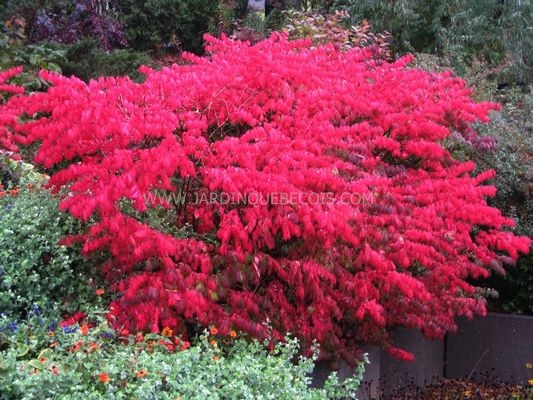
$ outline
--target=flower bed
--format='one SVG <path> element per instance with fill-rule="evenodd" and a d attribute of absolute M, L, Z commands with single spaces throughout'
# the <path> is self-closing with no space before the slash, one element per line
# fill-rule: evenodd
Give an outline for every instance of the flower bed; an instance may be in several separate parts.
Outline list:
<path fill-rule="evenodd" d="M 34 310 L 28 322 L 19 323 L 0 317 L 0 391 L 2 400 L 47 398 L 64 399 L 207 399 L 226 399 L 230 398 L 249 399 L 339 399 L 354 398 L 364 369 L 361 363 L 355 378 L 339 382 L 336 374 L 330 375 L 323 388 L 310 388 L 311 379 L 308 375 L 313 369 L 314 360 L 296 357 L 299 347 L 296 340 L 288 337 L 285 344 L 267 349 L 257 341 L 250 341 L 240 333 L 231 330 L 229 337 L 220 336 L 216 326 L 189 340 L 174 336 L 172 329 L 166 327 L 161 334 L 134 334 L 124 330 L 117 334 L 98 313 L 92 313 L 90 318 L 80 313 L 58 324 L 51 324 L 44 319 L 38 310 Z"/>

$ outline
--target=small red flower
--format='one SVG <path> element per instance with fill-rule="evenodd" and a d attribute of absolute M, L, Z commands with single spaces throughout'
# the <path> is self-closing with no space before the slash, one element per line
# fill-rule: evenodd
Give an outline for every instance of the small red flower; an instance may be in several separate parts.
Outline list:
<path fill-rule="evenodd" d="M 167 343 L 166 346 L 166 347 L 169 352 L 173 352 L 175 350 L 175 346 L 171 343 Z"/>
<path fill-rule="evenodd" d="M 105 384 L 106 382 L 107 384 L 110 380 L 110 379 L 107 373 L 100 373 L 98 377 L 99 377 L 99 381 Z"/>
<path fill-rule="evenodd" d="M 75 325 L 85 318 L 88 315 L 82 312 L 78 311 L 71 315 L 73 316 L 67 317 L 60 323 L 60 327 L 64 328 L 70 326 Z"/>
<path fill-rule="evenodd" d="M 83 341 L 79 340 L 71 347 L 71 351 L 74 352 L 78 352 L 76 351 L 80 350 L 83 345 Z"/>

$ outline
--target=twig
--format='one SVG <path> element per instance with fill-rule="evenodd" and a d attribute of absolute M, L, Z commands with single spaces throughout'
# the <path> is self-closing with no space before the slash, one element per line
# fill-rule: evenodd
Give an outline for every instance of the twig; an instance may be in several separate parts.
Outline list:
<path fill-rule="evenodd" d="M 467 378 L 467 380 L 468 382 L 471 378 L 474 372 L 479 365 L 481 361 L 486 355 L 489 352 L 490 348 L 487 348 L 486 350 L 479 359 L 474 367 L 471 371 Z"/>

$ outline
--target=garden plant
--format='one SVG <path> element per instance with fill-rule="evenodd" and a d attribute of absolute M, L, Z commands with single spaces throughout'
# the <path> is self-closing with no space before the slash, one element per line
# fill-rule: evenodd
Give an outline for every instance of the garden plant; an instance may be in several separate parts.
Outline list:
<path fill-rule="evenodd" d="M 266 14 L 246 13 L 247 0 L 208 1 L 66 0 L 38 2 L 9 0 L 0 6 L 0 400 L 54 396 L 61 398 L 355 398 L 364 367 L 360 343 L 375 343 L 405 361 L 413 356 L 393 342 L 388 332 L 400 326 L 417 329 L 434 339 L 456 329 L 456 316 L 484 315 L 488 309 L 532 313 L 529 243 L 531 234 L 531 106 L 530 14 L 526 2 L 430 1 L 266 1 Z M 529 398 L 532 388 L 445 380 L 426 389 L 404 387 L 391 397 Z M 323 389 L 311 389 L 309 374 L 317 358 L 343 359 L 356 366 L 356 377 L 340 383 L 333 373 Z M 405 50 L 427 53 L 404 56 Z"/>
<path fill-rule="evenodd" d="M 528 251 L 529 239 L 512 234 L 513 221 L 487 205 L 486 198 L 495 194 L 494 187 L 483 184 L 494 175 L 490 170 L 474 175 L 474 163 L 457 161 L 441 142 L 452 135 L 475 137 L 472 123 L 488 120 L 488 112 L 499 107 L 492 103 L 474 103 L 464 82 L 448 73 L 433 73 L 409 66 L 412 56 L 387 63 L 376 48 L 341 50 L 330 45 L 315 46 L 309 41 L 288 41 L 285 35 L 276 34 L 256 45 L 206 36 L 208 57 L 184 55 L 190 64 L 155 71 L 145 68 L 146 80 L 141 84 L 125 78 L 102 78 L 88 83 L 44 71 L 41 76 L 53 86 L 46 92 L 14 96 L 2 109 L 3 139 L 11 148 L 38 144 L 34 161 L 50 174 L 50 189 L 61 196 L 60 208 L 88 224 L 85 233 L 68 238 L 67 243 L 81 243 L 86 254 L 97 252 L 107 260 L 99 268 L 117 298 L 110 304 L 109 319 L 114 328 L 158 332 L 167 326 L 184 335 L 199 326 L 215 325 L 223 335 L 235 328 L 260 339 L 281 340 L 287 332 L 294 332 L 307 350 L 316 338 L 324 354 L 355 361 L 359 341 L 375 343 L 408 360 L 412 356 L 392 344 L 387 331 L 396 326 L 414 327 L 435 339 L 456 328 L 454 316 L 486 313 L 483 293 L 466 279 L 487 276 Z"/>

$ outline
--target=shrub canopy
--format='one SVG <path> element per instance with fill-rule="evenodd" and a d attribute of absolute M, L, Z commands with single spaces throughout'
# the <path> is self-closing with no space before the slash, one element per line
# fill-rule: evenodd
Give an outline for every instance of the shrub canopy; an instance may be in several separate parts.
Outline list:
<path fill-rule="evenodd" d="M 494 175 L 490 170 L 473 177 L 474 163 L 456 161 L 441 143 L 451 135 L 473 136 L 472 123 L 487 120 L 488 111 L 498 109 L 495 104 L 474 102 L 464 82 L 448 73 L 435 73 L 409 67 L 410 55 L 388 64 L 371 48 L 340 51 L 331 46 L 313 47 L 310 41 L 291 41 L 276 33 L 257 45 L 206 36 L 208 57 L 185 56 L 190 63 L 155 71 L 145 68 L 146 80 L 138 84 L 127 78 L 101 78 L 88 83 L 46 72 L 41 75 L 54 85 L 47 92 L 13 97 L 1 112 L 31 120 L 2 119 L 19 144 L 40 143 L 34 160 L 51 172 L 51 189 L 63 193 L 61 208 L 90 224 L 86 234 L 70 239 L 84 243 L 84 252 L 104 252 L 108 260 L 101 268 L 118 295 L 110 310 L 110 319 L 116 327 L 157 331 L 168 326 L 181 333 L 198 324 L 217 326 L 222 335 L 234 327 L 260 338 L 282 339 L 286 331 L 296 333 L 307 347 L 317 338 L 324 352 L 353 359 L 359 341 L 378 343 L 404 359 L 411 356 L 391 343 L 387 330 L 396 326 L 419 328 L 427 336 L 437 338 L 456 328 L 454 316 L 486 313 L 482 292 L 467 281 L 469 277 L 484 277 L 529 249 L 529 240 L 508 231 L 515 224 L 485 202 L 496 190 L 483 184 Z"/>

